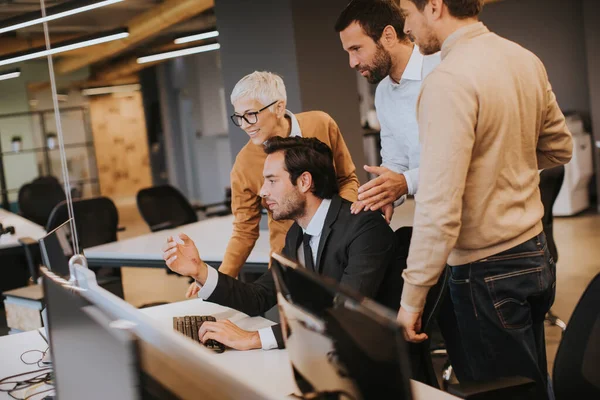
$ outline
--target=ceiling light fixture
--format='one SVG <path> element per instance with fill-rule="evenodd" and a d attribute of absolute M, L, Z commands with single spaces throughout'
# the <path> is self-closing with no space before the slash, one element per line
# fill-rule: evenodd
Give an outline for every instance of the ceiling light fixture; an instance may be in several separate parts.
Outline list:
<path fill-rule="evenodd" d="M 14 70 L 0 71 L 0 81 L 3 80 L 11 79 L 19 77 L 21 73 L 20 70 L 21 69 L 12 69 Z"/>
<path fill-rule="evenodd" d="M 106 0 L 102 1 L 94 0 L 78 0 L 52 7 L 47 9 L 47 17 L 41 17 L 41 13 L 38 11 L 26 14 L 4 21 L 0 29 L 0 34 L 3 33 L 35 25 L 91 10 L 116 3 L 123 1 L 124 0 Z"/>
<path fill-rule="evenodd" d="M 55 47 L 48 50 L 44 47 L 37 48 L 29 51 L 11 54 L 0 59 L 0 66 L 11 64 L 56 54 L 94 45 L 124 38 L 129 36 L 128 30 L 125 28 L 120 28 L 115 30 L 98 34 L 87 36 L 73 40 L 57 43 Z"/>
<path fill-rule="evenodd" d="M 179 50 L 152 55 L 138 58 L 136 63 L 140 64 L 152 62 L 194 54 L 216 50 L 220 49 L 220 44 L 217 43 L 213 44 L 195 47 Z"/>
<path fill-rule="evenodd" d="M 127 85 L 123 85 L 102 87 L 83 89 L 81 92 L 82 95 L 87 96 L 99 95 L 121 93 L 138 91 L 142 88 L 140 84 L 131 84 Z"/>
<path fill-rule="evenodd" d="M 177 44 L 182 44 L 197 41 L 203 40 L 216 37 L 220 35 L 218 31 L 209 31 L 211 32 L 207 32 L 188 36 L 175 39 L 174 43 Z"/>

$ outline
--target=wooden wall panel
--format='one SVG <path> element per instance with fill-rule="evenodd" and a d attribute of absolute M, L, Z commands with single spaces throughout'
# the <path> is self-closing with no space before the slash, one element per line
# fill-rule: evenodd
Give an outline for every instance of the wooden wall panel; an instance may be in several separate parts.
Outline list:
<path fill-rule="evenodd" d="M 100 186 L 102 195 L 108 196 L 118 203 L 135 201 L 135 196 L 139 190 L 152 185 L 149 158 L 147 135 L 141 93 L 136 91 L 125 96 L 121 95 L 90 96 L 90 109 L 92 129 L 94 138 Z"/>

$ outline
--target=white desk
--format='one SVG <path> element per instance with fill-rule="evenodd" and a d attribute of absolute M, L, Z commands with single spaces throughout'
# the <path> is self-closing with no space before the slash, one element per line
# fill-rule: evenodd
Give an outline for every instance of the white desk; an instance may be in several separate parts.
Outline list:
<path fill-rule="evenodd" d="M 0 208 L 0 222 L 4 227 L 11 226 L 15 227 L 15 235 L 7 234 L 0 236 L 0 250 L 9 249 L 20 247 L 17 239 L 24 237 L 30 237 L 36 241 L 45 236 L 46 232 L 44 228 L 24 218 Z"/>
<path fill-rule="evenodd" d="M 232 371 L 241 376 L 251 377 L 251 381 L 273 393 L 280 394 L 284 397 L 297 391 L 293 377 L 286 349 L 265 351 L 261 350 L 239 351 L 229 349 L 221 354 L 214 354 L 215 357 L 226 358 L 230 361 Z M 140 310 L 147 315 L 158 320 L 166 326 L 172 327 L 172 317 L 190 315 L 212 315 L 218 319 L 228 319 L 235 323 L 242 328 L 248 330 L 255 330 L 273 325 L 273 322 L 260 317 L 250 317 L 238 311 L 198 299 L 185 301 Z M 411 380 L 414 400 L 456 400 L 456 397 L 421 383 Z"/>
<path fill-rule="evenodd" d="M 227 245 L 232 234 L 234 217 L 230 215 L 222 217 L 217 217 L 171 229 L 147 234 L 133 238 L 85 249 L 84 253 L 90 266 L 111 266 L 118 267 L 123 266 L 156 267 L 165 268 L 161 250 L 166 241 L 166 237 L 181 233 L 185 233 L 195 242 L 203 261 L 215 267 L 221 264 Z M 244 272 L 252 272 L 253 268 L 263 273 L 270 260 L 270 248 L 268 231 L 260 231 L 259 237 L 254 248 L 247 260 Z"/>
<path fill-rule="evenodd" d="M 233 215 L 217 217 L 172 229 L 147 234 L 133 238 L 85 249 L 84 252 L 90 266 L 112 266 L 116 267 L 125 266 L 152 267 L 165 268 L 161 250 L 167 237 L 182 232 L 187 234 L 196 244 L 203 260 L 214 267 L 218 267 L 222 261 L 230 238 L 232 233 Z M 253 272 L 253 268 L 261 273 L 270 260 L 270 248 L 268 231 L 261 230 L 255 246 L 247 260 L 244 272 Z M 390 226 L 395 230 L 402 226 L 412 226 L 415 206 L 414 200 L 408 199 L 406 203 L 396 209 Z"/>
<path fill-rule="evenodd" d="M 264 390 L 285 398 L 296 390 L 288 357 L 286 350 L 264 350 L 238 351 L 229 349 L 221 354 L 214 353 L 213 356 L 227 361 L 234 373 L 245 378 L 244 380 L 260 386 Z M 141 310 L 145 314 L 159 321 L 167 327 L 172 328 L 172 316 L 197 315 L 212 315 L 219 319 L 229 319 L 245 329 L 259 329 L 274 324 L 260 317 L 250 317 L 240 312 L 212 303 L 195 299 Z M 38 367 L 26 366 L 20 361 L 19 357 L 24 351 L 32 349 L 45 350 L 45 343 L 36 331 L 24 333 L 0 338 L 0 378 L 22 372 L 30 371 Z M 451 395 L 415 381 L 411 381 L 414 400 L 456 400 L 457 398 Z M 4 393 L 0 393 L 0 400 L 10 398 Z"/>
<path fill-rule="evenodd" d="M 39 334 L 37 330 L 28 332 L 0 337 L 0 372 L 0 379 L 17 374 L 33 371 L 40 369 L 37 365 L 26 365 L 21 361 L 20 356 L 25 352 L 29 350 L 37 350 L 44 351 L 48 348 L 46 343 Z M 30 353 L 24 356 L 24 360 L 30 362 L 36 361 L 40 357 L 39 353 Z M 0 400 L 12 399 L 6 392 L 0 392 Z M 24 391 L 15 392 L 16 397 L 22 398 L 26 397 Z M 49 392 L 33 397 L 34 400 L 38 400 L 50 394 Z M 32 390 L 32 394 L 45 389 L 41 387 Z M 31 375 L 23 378 L 28 378 L 36 375 Z M 3 384 L 3 388 L 8 387 Z"/>

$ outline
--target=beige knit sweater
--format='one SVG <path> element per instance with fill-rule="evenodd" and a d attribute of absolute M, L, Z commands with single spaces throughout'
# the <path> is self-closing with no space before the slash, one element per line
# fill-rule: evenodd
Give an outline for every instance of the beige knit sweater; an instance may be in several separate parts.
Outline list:
<path fill-rule="evenodd" d="M 429 288 L 434 285 L 446 265 L 460 265 L 473 262 L 509 249 L 533 237 L 542 231 L 543 206 L 540 199 L 538 170 L 568 163 L 572 152 L 572 137 L 566 126 L 564 117 L 557 103 L 542 62 L 533 54 L 519 45 L 490 32 L 481 22 L 458 29 L 442 45 L 442 63 L 424 80 L 417 106 L 417 114 L 421 141 L 420 182 L 416 200 L 414 227 L 402 298 L 402 307 L 413 312 L 423 308 Z"/>

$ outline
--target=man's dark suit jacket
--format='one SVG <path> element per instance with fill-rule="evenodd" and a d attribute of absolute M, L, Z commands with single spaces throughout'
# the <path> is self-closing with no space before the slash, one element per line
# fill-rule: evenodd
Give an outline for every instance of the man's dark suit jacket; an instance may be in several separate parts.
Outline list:
<path fill-rule="evenodd" d="M 351 203 L 336 195 L 332 199 L 321 234 L 315 267 L 318 273 L 331 278 L 386 306 L 395 310 L 399 308 L 401 289 L 401 269 L 396 259 L 396 241 L 394 233 L 379 212 L 362 212 L 356 215 L 351 214 L 350 209 Z M 212 295 L 206 300 L 239 310 L 249 315 L 254 316 L 264 313 L 277 304 L 277 293 L 272 273 L 268 271 L 252 283 L 245 283 L 219 272 L 218 283 Z M 296 260 L 298 247 L 302 244 L 303 230 L 298 224 L 294 223 L 287 233 L 283 254 L 288 258 Z M 280 349 L 284 346 L 280 327 L 276 324 L 272 329 Z"/>

